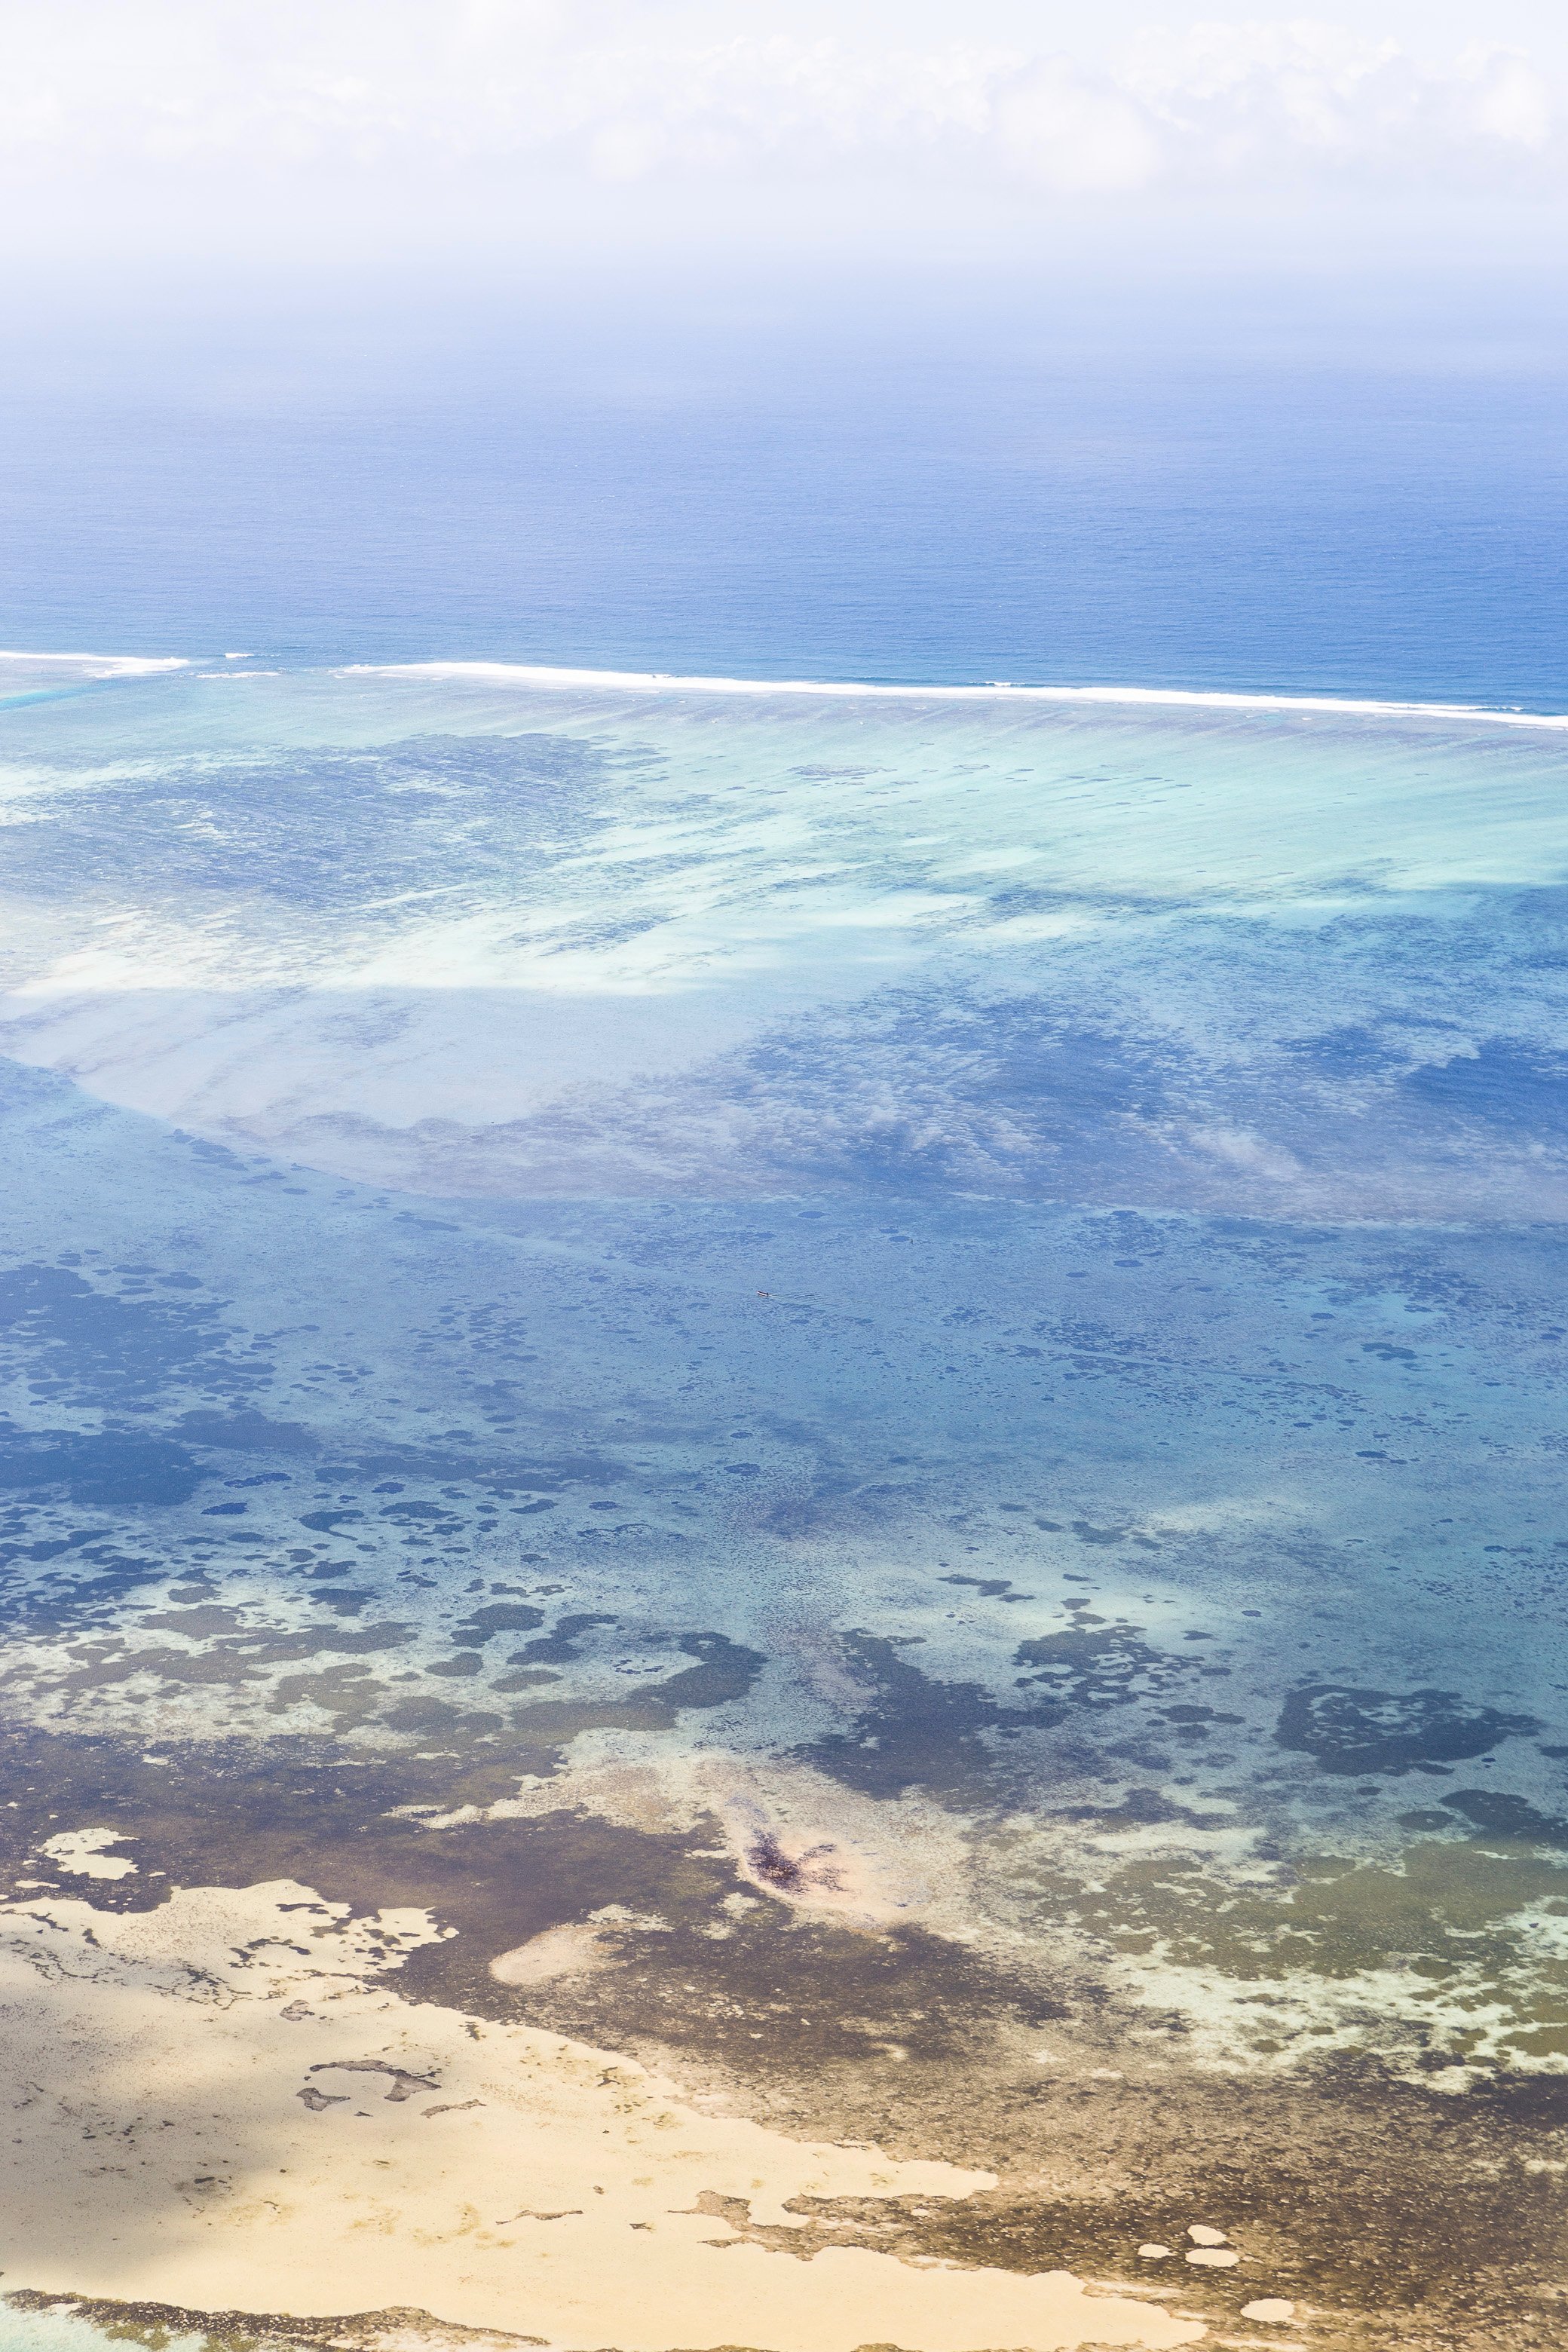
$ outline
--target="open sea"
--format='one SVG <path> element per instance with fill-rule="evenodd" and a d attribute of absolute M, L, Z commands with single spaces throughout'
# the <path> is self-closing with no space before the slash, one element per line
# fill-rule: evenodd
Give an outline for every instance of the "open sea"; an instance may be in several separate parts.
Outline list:
<path fill-rule="evenodd" d="M 830 2352 L 1199 2342 L 1516 2352 L 1558 2341 L 1568 2298 L 1568 1649 L 1563 1641 L 1568 1124 L 1568 497 L 1552 372 L 1030 367 L 1005 354 L 783 371 L 344 404 L 15 394 L 0 473 L 4 1169 L 0 1989 L 15 2020 L 5 2340 L 67 2352 L 107 2326 L 288 2346 L 486 2331 L 536 2344 Z M 650 2068 L 678 2103 L 684 2170 L 611 2105 L 548 2158 L 492 2140 L 512 2076 L 464 2077 L 464 2034 L 531 2065 Z M 504 2176 L 503 2219 L 453 2219 Z M 182 2090 L 182 2047 L 228 2053 Z M 1100 2298 L 1063 2321 L 1053 2273 Z"/>

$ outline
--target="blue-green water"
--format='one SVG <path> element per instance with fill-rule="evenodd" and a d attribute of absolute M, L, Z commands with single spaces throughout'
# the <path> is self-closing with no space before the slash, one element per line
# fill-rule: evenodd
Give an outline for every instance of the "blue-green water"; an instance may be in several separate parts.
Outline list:
<path fill-rule="evenodd" d="M 1545 2097 L 1568 2064 L 1561 1861 L 1568 1847 L 1568 1660 L 1563 1648 L 1563 734 L 1462 716 L 634 687 L 482 672 L 195 666 L 135 677 L 18 665 L 3 730 L 10 971 L 5 1005 L 6 1708 L 27 1804 L 96 1762 L 90 1812 L 182 1874 L 274 1874 L 272 1775 L 364 1770 L 369 1820 L 466 1815 L 481 1886 L 484 1824 L 569 1812 L 621 1840 L 590 1889 L 645 1904 L 637 1855 L 687 1823 L 789 1923 L 841 1934 L 908 1933 L 1047 2007 L 1064 2084 L 1157 2082 L 1174 2105 L 1227 2085 L 1242 2153 L 1272 2099 L 1404 2097 L 1413 2147 L 1466 2103 Z M 544 1924 L 586 1916 L 589 1895 L 541 1848 L 532 1891 Z M 563 2029 L 647 2036 L 610 1980 Z M 219 1787 L 199 1834 L 139 1763 Z M 834 1852 L 841 1904 L 814 1914 L 811 1852 Z M 346 1832 L 304 1812 L 326 1891 Z M 517 1939 L 480 1900 L 456 1943 Z M 37 1823 L 15 1866 L 42 1885 Z"/>

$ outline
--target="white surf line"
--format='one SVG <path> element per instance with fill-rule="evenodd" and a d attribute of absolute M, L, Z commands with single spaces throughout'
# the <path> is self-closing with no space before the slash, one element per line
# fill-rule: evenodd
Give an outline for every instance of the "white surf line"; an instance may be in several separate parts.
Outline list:
<path fill-rule="evenodd" d="M 1436 717 L 1552 730 L 1568 729 L 1568 716 L 1468 705 L 1342 698 L 1152 688 L 1131 686 L 1018 685 L 1002 680 L 973 685 L 876 684 L 841 681 L 777 680 L 595 670 L 488 661 L 437 660 L 419 663 L 345 665 L 335 674 L 488 677 L 503 682 L 585 689 L 921 699 L 991 699 L 1322 712 L 1340 714 Z"/>
<path fill-rule="evenodd" d="M 42 653 L 0 648 L 0 661 L 36 664 L 89 664 L 100 670 L 114 675 L 129 676 L 164 671 L 190 667 L 187 657 L 152 657 L 100 655 L 89 653 Z"/>

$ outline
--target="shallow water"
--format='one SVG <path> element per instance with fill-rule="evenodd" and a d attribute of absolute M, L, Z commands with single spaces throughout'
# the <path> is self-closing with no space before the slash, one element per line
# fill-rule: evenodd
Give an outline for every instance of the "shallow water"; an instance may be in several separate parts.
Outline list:
<path fill-rule="evenodd" d="M 1249 2294 L 1304 2297 L 1313 2342 L 1533 2343 L 1563 2258 L 1555 2211 L 1568 2057 L 1568 1664 L 1563 1646 L 1563 736 L 1457 716 L 642 689 L 459 670 L 106 674 L 16 665 L 3 730 L 9 958 L 5 1003 L 6 1738 L 15 1900 L 143 1908 L 181 1887 L 298 1882 L 356 1910 L 422 1906 L 446 1933 L 399 1962 L 414 1996 L 631 2053 L 802 2134 L 993 2170 L 994 2197 L 906 2227 L 915 2251 L 1009 2268 L 1139 2276 L 1136 2245 L 1217 2221 L 1245 2260 L 1182 2275 L 1182 2309 L 1226 2326 Z"/>

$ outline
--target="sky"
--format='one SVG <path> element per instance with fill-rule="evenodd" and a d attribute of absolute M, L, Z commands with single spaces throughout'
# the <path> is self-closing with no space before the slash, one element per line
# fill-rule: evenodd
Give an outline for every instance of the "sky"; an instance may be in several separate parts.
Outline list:
<path fill-rule="evenodd" d="M 779 386 L 801 414 L 830 411 L 837 372 L 865 415 L 952 381 L 954 415 L 986 413 L 985 384 L 1141 370 L 1146 381 L 1332 370 L 1364 379 L 1560 381 L 1568 372 L 1568 9 L 1539 0 L 1364 0 L 1317 16 L 1273 4 L 1203 16 L 1186 0 L 1 0 L 0 408 L 15 454 L 5 474 L 36 502 L 83 409 L 115 417 L 113 446 L 143 446 L 139 417 L 335 417 L 604 406 L 662 432 L 671 417 L 763 413 Z"/>
<path fill-rule="evenodd" d="M 1330 256 L 1372 237 L 1392 247 L 1510 251 L 1554 237 L 1568 194 L 1568 14 L 1541 0 L 1373 0 L 1319 17 L 1274 5 L 1209 16 L 1166 0 L 1100 0 L 1092 10 L 1051 0 L 8 0 L 0 107 L 0 260 L 16 272 L 195 264 L 228 270 L 364 262 L 421 268 L 432 258 L 548 268 L 606 256 L 685 257 L 746 247 L 777 259 L 848 252 L 961 268 L 1082 244 L 1237 252 L 1272 241 Z"/>

